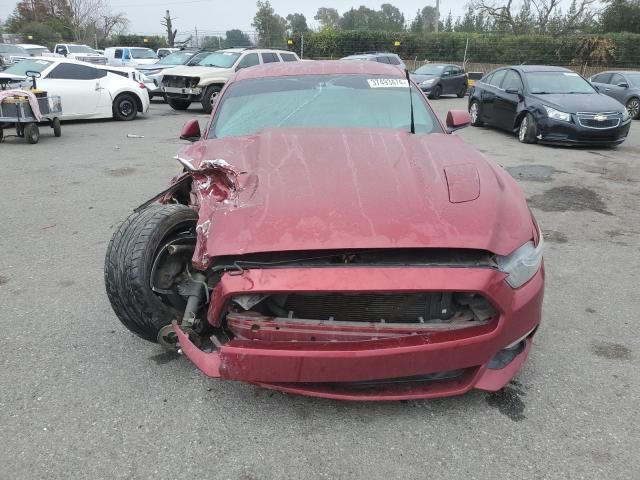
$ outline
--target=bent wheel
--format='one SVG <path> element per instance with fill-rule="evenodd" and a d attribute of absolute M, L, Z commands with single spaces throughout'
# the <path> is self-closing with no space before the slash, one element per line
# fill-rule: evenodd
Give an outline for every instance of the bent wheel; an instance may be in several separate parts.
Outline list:
<path fill-rule="evenodd" d="M 207 88 L 201 102 L 204 112 L 208 114 L 212 112 L 214 104 L 221 89 L 221 87 L 212 85 Z"/>
<path fill-rule="evenodd" d="M 469 107 L 469 112 L 471 119 L 471 125 L 474 126 L 479 127 L 484 124 L 480 118 L 480 106 L 479 102 L 474 100 Z"/>
<path fill-rule="evenodd" d="M 197 213 L 187 206 L 178 204 L 164 205 L 154 204 L 126 219 L 115 232 L 108 246 L 105 259 L 104 275 L 107 294 L 116 315 L 126 328 L 142 338 L 152 342 L 158 342 L 159 338 L 170 337 L 168 330 L 162 328 L 170 325 L 172 321 L 181 318 L 187 302 L 180 294 L 181 283 L 190 276 L 191 258 L 195 245 L 195 229 L 198 217 Z"/>

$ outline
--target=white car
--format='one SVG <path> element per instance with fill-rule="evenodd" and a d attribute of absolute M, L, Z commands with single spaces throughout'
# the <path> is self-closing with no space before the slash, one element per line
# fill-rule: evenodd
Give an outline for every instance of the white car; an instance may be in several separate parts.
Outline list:
<path fill-rule="evenodd" d="M 132 67 L 103 66 L 97 66 L 97 67 L 130 79 L 138 83 L 143 83 L 147 89 L 150 98 L 152 97 L 152 93 L 159 89 L 158 83 L 154 80 L 150 78 L 142 72 Z"/>
<path fill-rule="evenodd" d="M 54 54 L 45 46 L 33 44 L 18 44 L 16 45 L 26 50 L 31 57 L 42 56 L 52 57 L 55 56 L 59 56 L 61 55 Z"/>
<path fill-rule="evenodd" d="M 135 119 L 137 114 L 147 112 L 150 104 L 149 97 L 145 85 L 118 74 L 110 72 L 103 67 L 65 58 L 45 57 L 32 57 L 11 66 L 0 73 L 0 83 L 4 78 L 24 88 L 31 87 L 31 80 L 26 75 L 31 72 L 37 72 L 41 75 L 36 80 L 38 88 L 61 98 L 63 114 L 61 120 L 82 119 L 109 118 L 126 121 Z"/>

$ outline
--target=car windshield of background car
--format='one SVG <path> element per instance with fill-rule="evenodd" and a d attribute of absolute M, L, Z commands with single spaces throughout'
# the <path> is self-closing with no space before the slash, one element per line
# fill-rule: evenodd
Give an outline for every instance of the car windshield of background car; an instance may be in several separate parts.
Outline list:
<path fill-rule="evenodd" d="M 156 54 L 152 50 L 145 48 L 131 48 L 130 50 L 132 58 L 137 59 L 156 59 L 158 58 Z"/>
<path fill-rule="evenodd" d="M 215 52 L 207 55 L 199 60 L 197 64 L 199 66 L 207 67 L 230 68 L 236 61 L 240 55 L 239 53 L 223 52 Z"/>
<path fill-rule="evenodd" d="M 625 74 L 630 84 L 630 86 L 636 87 L 636 88 L 640 87 L 640 73 L 627 73 Z"/>
<path fill-rule="evenodd" d="M 26 76 L 26 72 L 29 71 L 41 72 L 54 62 L 43 60 L 24 60 L 20 62 L 9 67 L 0 73 L 3 74 L 9 74 L 19 76 Z"/>
<path fill-rule="evenodd" d="M 68 49 L 70 53 L 79 53 L 94 54 L 98 53 L 96 51 L 86 46 L 78 45 L 70 45 L 69 44 Z"/>
<path fill-rule="evenodd" d="M 529 72 L 525 74 L 529 88 L 530 93 L 535 94 L 589 94 L 596 93 L 592 85 L 576 73 L 570 72 Z"/>
<path fill-rule="evenodd" d="M 424 65 L 416 70 L 415 72 L 416 74 L 425 75 L 440 75 L 442 72 L 445 66 L 443 65 Z"/>
<path fill-rule="evenodd" d="M 184 64 L 193 56 L 193 52 L 184 52 L 175 52 L 168 55 L 159 60 L 155 65 L 180 65 Z"/>

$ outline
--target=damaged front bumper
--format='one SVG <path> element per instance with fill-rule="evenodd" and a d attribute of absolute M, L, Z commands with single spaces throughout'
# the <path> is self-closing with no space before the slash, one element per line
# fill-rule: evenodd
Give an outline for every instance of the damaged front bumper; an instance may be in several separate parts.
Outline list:
<path fill-rule="evenodd" d="M 543 293 L 543 268 L 523 287 L 514 290 L 506 284 L 504 274 L 492 268 L 361 267 L 285 268 L 246 270 L 239 274 L 224 274 L 213 291 L 208 314 L 208 322 L 216 328 L 231 320 L 223 312 L 231 299 L 238 295 L 291 292 L 331 293 L 371 293 L 459 291 L 482 294 L 495 308 L 495 315 L 489 321 L 467 327 L 418 325 L 403 332 L 404 327 L 365 323 L 359 328 L 332 321 L 317 322 L 312 325 L 296 324 L 295 319 L 258 318 L 252 323 L 251 316 L 234 315 L 234 333 L 245 331 L 229 341 L 208 352 L 199 349 L 178 325 L 174 324 L 180 347 L 186 356 L 207 376 L 247 382 L 284 392 L 345 400 L 390 400 L 429 398 L 462 394 L 474 388 L 492 391 L 502 388 L 517 374 L 527 357 L 535 331 L 540 322 Z"/>

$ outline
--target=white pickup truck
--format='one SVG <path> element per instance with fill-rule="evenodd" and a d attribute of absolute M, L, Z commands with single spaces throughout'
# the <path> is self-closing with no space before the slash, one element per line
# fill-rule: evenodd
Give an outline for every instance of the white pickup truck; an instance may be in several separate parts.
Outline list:
<path fill-rule="evenodd" d="M 89 46 L 77 44 L 55 44 L 54 53 L 57 54 L 62 55 L 68 58 L 91 63 L 104 65 L 108 62 L 105 56 L 97 52 Z"/>

